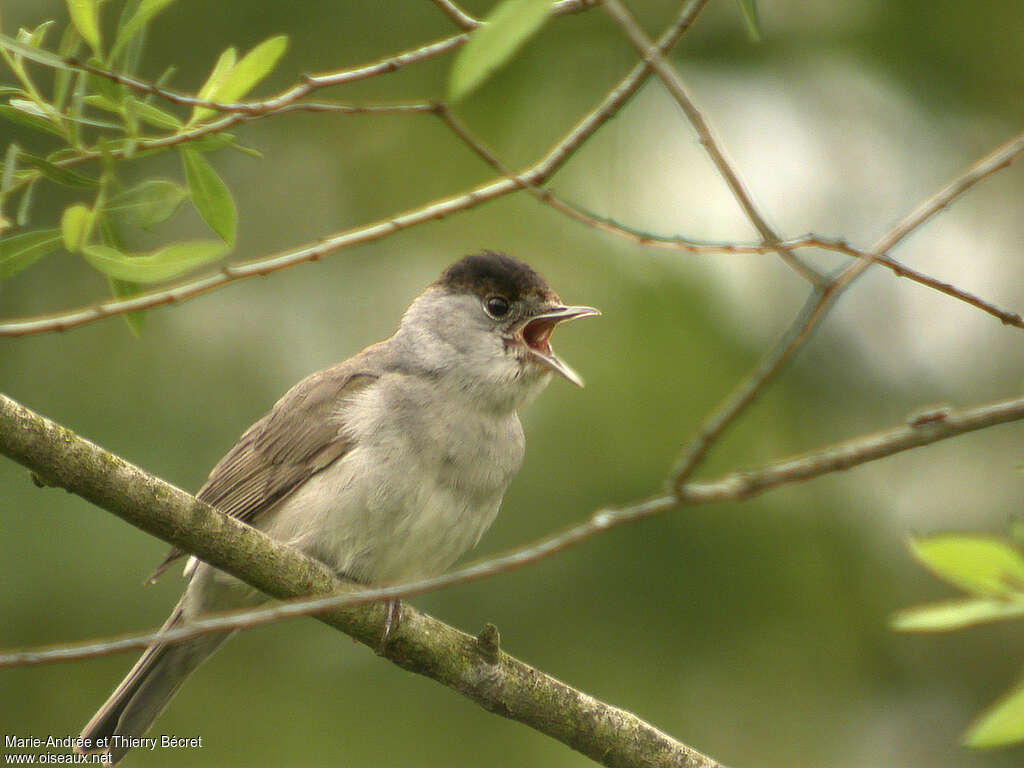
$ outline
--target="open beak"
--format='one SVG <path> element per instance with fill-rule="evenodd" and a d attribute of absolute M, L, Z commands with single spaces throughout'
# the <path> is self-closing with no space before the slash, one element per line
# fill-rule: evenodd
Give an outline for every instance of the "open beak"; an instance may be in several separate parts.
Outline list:
<path fill-rule="evenodd" d="M 533 358 L 579 387 L 583 387 L 583 380 L 576 372 L 555 355 L 550 345 L 550 337 L 557 325 L 563 322 L 583 317 L 601 315 L 600 311 L 592 307 L 580 306 L 557 306 L 532 316 L 522 327 L 520 333 L 525 347 Z"/>

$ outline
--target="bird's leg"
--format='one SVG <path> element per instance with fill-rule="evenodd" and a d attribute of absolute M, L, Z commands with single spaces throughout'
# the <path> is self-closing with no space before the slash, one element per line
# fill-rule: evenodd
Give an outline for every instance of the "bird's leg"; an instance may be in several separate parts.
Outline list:
<path fill-rule="evenodd" d="M 398 629 L 401 622 L 401 612 L 402 606 L 399 598 L 385 601 L 385 617 L 384 628 L 377 651 L 378 655 L 384 655 L 391 638 L 391 634 Z"/>
<path fill-rule="evenodd" d="M 391 638 L 392 633 L 398 630 L 401 620 L 401 601 L 397 599 L 385 600 L 385 619 L 383 631 L 376 651 L 378 655 L 384 655 Z M 337 571 L 337 576 L 343 581 L 366 586 L 371 585 L 367 581 L 353 577 L 343 571 Z"/>

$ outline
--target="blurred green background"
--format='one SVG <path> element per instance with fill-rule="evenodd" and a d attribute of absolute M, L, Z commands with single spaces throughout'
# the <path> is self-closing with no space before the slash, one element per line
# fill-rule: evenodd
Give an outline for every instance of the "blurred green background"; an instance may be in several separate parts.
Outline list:
<path fill-rule="evenodd" d="M 999 531 L 1020 508 L 1021 427 L 1011 424 L 738 504 L 688 509 L 608 534 L 525 570 L 415 599 L 414 604 L 471 633 L 494 621 L 507 651 L 595 696 L 627 709 L 732 767 L 1020 766 L 1024 748 L 974 754 L 956 746 L 971 718 L 1016 681 L 1024 656 L 1024 625 L 1007 624 L 940 636 L 900 636 L 886 628 L 892 611 L 951 594 L 909 560 L 906 533 L 953 529 Z M 555 346 L 588 380 L 582 392 L 558 380 L 524 415 L 528 457 L 478 555 L 525 543 L 596 509 L 656 493 L 681 445 L 797 312 L 806 287 L 773 257 L 688 255 L 645 249 L 573 223 L 522 194 L 261 280 L 248 280 L 150 315 L 141 340 L 116 319 L 59 334 L 0 340 L 0 390 L 175 484 L 194 491 L 233 441 L 294 382 L 389 334 L 408 301 L 457 256 L 484 248 L 507 250 L 535 264 L 567 301 L 600 306 L 605 316 L 559 331 Z M 1014 133 L 1024 124 L 1024 18 L 1018 0 L 954 3 L 799 0 L 760 1 L 767 42 L 750 43 L 735 3 L 714 0 L 672 57 L 770 221 L 789 236 L 813 230 L 866 246 L 962 167 Z M 153 731 L 205 739 L 202 750 L 132 754 L 128 766 L 584 765 L 590 762 L 551 739 L 486 713 L 443 687 L 401 671 L 317 622 L 304 620 L 247 632 L 193 677 Z M 897 423 L 922 404 L 976 404 L 1020 392 L 1023 357 L 1020 332 L 924 288 L 873 270 L 844 298 L 824 328 L 713 454 L 702 475 L 759 463 Z M 237 258 L 261 256 L 461 190 L 492 175 L 432 117 L 292 114 L 246 125 L 237 135 L 266 154 L 262 161 L 225 151 L 210 156 L 233 190 L 240 213 Z M 141 585 L 167 546 L 70 494 L 34 488 L 24 469 L 4 459 L 0 463 L 0 645 L 8 647 L 74 640 L 160 625 L 181 587 L 173 573 L 154 588 Z M 221 50 L 287 32 L 291 50 L 262 94 L 294 82 L 301 73 L 352 66 L 454 32 L 428 0 L 278 3 L 178 0 L 153 25 L 142 74 L 152 78 L 174 63 L 176 87 L 197 89 Z M 652 83 L 552 181 L 566 198 L 636 226 L 706 238 L 751 239 L 752 233 L 672 102 Z M 574 123 L 632 64 L 634 55 L 602 10 L 554 20 L 517 60 L 457 109 L 475 132 L 512 166 L 530 162 Z M 1024 171 L 1015 167 L 986 182 L 894 255 L 1012 309 L 1024 308 L 1019 256 L 1024 239 Z M 135 659 L 125 656 L 0 672 L 0 731 L 21 736 L 75 735 Z M 0 314 L 7 318 L 85 304 L 105 295 L 104 278 L 68 255 L 56 255 L 0 285 Z M 450 57 L 326 95 L 369 101 L 440 98 Z M 67 16 L 58 0 L 2 0 L 5 31 Z M 630 2 L 651 33 L 674 14 L 674 1 Z M 183 212 L 158 234 L 165 239 L 205 236 L 199 217 Z M 51 227 L 71 195 L 40 197 L 32 224 Z M 181 179 L 177 158 L 166 156 L 139 170 Z M 491 0 L 475 0 L 466 9 L 484 14 Z"/>

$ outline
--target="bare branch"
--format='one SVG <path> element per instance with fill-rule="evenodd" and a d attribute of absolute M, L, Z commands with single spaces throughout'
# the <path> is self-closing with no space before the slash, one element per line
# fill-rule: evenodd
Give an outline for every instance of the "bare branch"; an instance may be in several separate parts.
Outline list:
<path fill-rule="evenodd" d="M 892 258 L 882 255 L 876 255 L 874 259 L 876 263 L 889 269 L 897 276 L 906 278 L 971 305 L 1000 320 L 1002 324 L 1024 329 L 1024 318 L 1018 313 L 1002 309 L 994 304 L 958 287 L 908 267 Z M 857 251 L 861 258 L 869 258 L 867 254 Z"/>
<path fill-rule="evenodd" d="M 0 336 L 16 336 L 53 331 L 62 331 L 107 317 L 183 301 L 240 279 L 268 274 L 277 270 L 320 259 L 328 254 L 356 245 L 381 239 L 405 228 L 464 211 L 519 189 L 526 183 L 541 184 L 557 172 L 582 145 L 627 102 L 649 75 L 651 69 L 644 63 L 639 63 L 571 130 L 539 160 L 512 179 L 504 177 L 487 182 L 465 192 L 383 219 L 328 236 L 317 242 L 256 259 L 230 264 L 213 273 L 119 300 L 112 300 L 57 314 L 13 319 L 0 323 Z M 708 0 L 691 0 L 659 39 L 659 50 L 669 50 L 689 28 Z M 239 119 L 230 114 L 224 120 Z"/>
<path fill-rule="evenodd" d="M 483 23 L 473 17 L 451 0 L 432 0 L 436 6 L 458 26 L 465 31 L 471 31 Z M 555 16 L 586 11 L 600 4 L 602 0 L 560 0 L 553 4 L 552 12 Z"/>
<path fill-rule="evenodd" d="M 548 188 L 529 183 L 509 170 L 493 152 L 472 135 L 466 126 L 445 105 L 437 105 L 436 112 L 453 134 L 485 162 L 508 179 L 513 179 L 532 196 L 569 217 L 589 227 L 613 234 L 641 245 L 682 251 L 693 254 L 729 253 L 734 254 L 764 254 L 775 249 L 765 244 L 742 244 L 730 242 L 709 242 L 692 240 L 678 235 L 668 236 L 637 229 L 608 218 L 600 216 L 562 199 Z M 892 270 L 895 275 L 914 281 L 969 304 L 997 318 L 1004 324 L 1024 329 L 1024 319 L 1020 314 L 1004 310 L 985 300 L 953 285 L 908 267 L 886 256 L 876 256 L 874 261 Z M 869 253 L 851 247 L 845 240 L 827 238 L 811 233 L 781 243 L 788 251 L 812 247 L 841 253 L 860 259 L 870 259 Z"/>
<path fill-rule="evenodd" d="M 563 15 L 583 12 L 591 9 L 601 4 L 604 0 L 556 0 L 553 5 L 553 9 L 552 13 L 555 15 Z"/>
<path fill-rule="evenodd" d="M 987 177 L 1011 165 L 1024 150 L 1024 132 L 1006 142 L 973 164 L 937 192 L 925 200 L 876 243 L 865 258 L 851 265 L 836 279 L 837 290 L 842 291 L 873 263 L 896 246 L 939 212 L 945 209 L 970 188 Z"/>
<path fill-rule="evenodd" d="M 462 29 L 468 31 L 474 29 L 482 23 L 468 14 L 451 0 L 431 0 L 452 22 Z"/>
<path fill-rule="evenodd" d="M 774 250 L 784 262 L 814 286 L 824 283 L 824 276 L 798 258 L 782 241 L 761 215 L 750 196 L 713 136 L 703 116 L 689 96 L 677 72 L 666 61 L 663 54 L 650 40 L 627 9 L 617 0 L 606 0 L 605 7 L 646 62 L 652 68 L 684 113 L 698 135 L 700 141 L 741 207 L 766 244 Z"/>
<path fill-rule="evenodd" d="M 335 592 L 344 586 L 325 565 L 216 510 L 0 394 L 0 451 L 33 470 L 46 484 L 66 488 L 144 530 L 177 545 L 278 599 Z M 400 625 L 392 634 L 382 655 L 406 670 L 428 676 L 475 701 L 486 710 L 523 723 L 562 742 L 606 766 L 686 766 L 690 768 L 721 768 L 716 761 L 677 741 L 632 714 L 595 699 L 502 652 L 498 649 L 493 628 L 478 640 L 410 607 L 405 607 Z M 316 617 L 372 648 L 378 645 L 384 623 L 384 608 L 376 605 L 333 609 Z"/>
<path fill-rule="evenodd" d="M 764 254 L 772 251 L 771 247 L 764 244 L 747 244 L 728 241 L 698 241 L 679 235 L 666 235 L 643 230 L 586 210 L 561 198 L 548 188 L 534 187 L 534 196 L 564 214 L 585 225 L 633 242 L 639 245 L 679 251 L 697 255 L 722 253 L 731 254 Z M 1019 313 L 1003 309 L 993 303 L 950 283 L 909 267 L 890 257 L 882 255 L 873 258 L 876 263 L 891 270 L 895 276 L 907 279 L 968 304 L 991 315 L 1006 325 L 1024 329 L 1024 318 Z M 859 259 L 870 259 L 869 254 L 848 244 L 845 240 L 810 233 L 783 241 L 782 245 L 791 250 L 814 248 L 840 253 Z"/>
<path fill-rule="evenodd" d="M 727 428 L 756 398 L 765 385 L 791 356 L 809 337 L 837 300 L 872 263 L 879 262 L 885 252 L 894 247 L 978 182 L 1011 164 L 1024 150 L 1024 133 L 1005 143 L 974 163 L 935 194 L 931 195 L 877 242 L 869 251 L 824 286 L 814 289 L 801 312 L 780 341 L 703 424 L 676 464 L 672 485 L 677 494 L 686 494 L 686 483 L 713 444 Z M 1019 321 L 1019 316 L 1006 312 L 1006 319 Z M 960 293 L 967 300 L 968 294 Z"/>

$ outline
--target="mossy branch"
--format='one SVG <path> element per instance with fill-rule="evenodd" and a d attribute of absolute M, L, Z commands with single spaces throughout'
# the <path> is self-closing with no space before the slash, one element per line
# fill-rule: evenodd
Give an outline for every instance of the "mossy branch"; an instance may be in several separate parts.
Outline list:
<path fill-rule="evenodd" d="M 228 516 L 223 515 L 186 492 L 158 478 L 7 397 L 0 394 L 0 452 L 28 468 L 39 482 L 72 492 L 145 531 L 190 552 L 272 596 L 282 598 L 334 592 L 346 587 L 327 566 Z M 520 722 L 560 741 L 605 766 L 720 768 L 719 763 L 665 734 L 637 716 L 596 699 L 499 650 L 497 631 L 487 630 L 477 639 L 406 605 L 399 625 L 382 654 L 398 666 L 433 679 L 469 698 L 488 711 Z M 366 645 L 377 648 L 383 628 L 384 608 L 378 605 L 336 607 L 316 617 Z"/>

